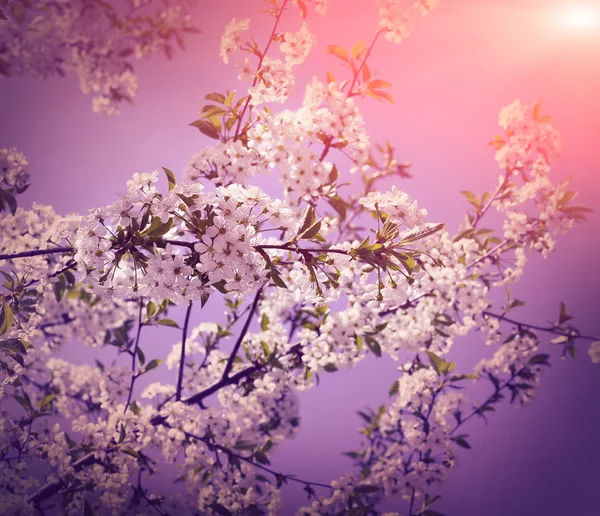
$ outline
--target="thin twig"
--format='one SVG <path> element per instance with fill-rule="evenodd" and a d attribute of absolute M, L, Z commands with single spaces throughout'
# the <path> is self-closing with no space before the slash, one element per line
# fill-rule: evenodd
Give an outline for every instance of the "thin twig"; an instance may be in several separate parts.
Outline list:
<path fill-rule="evenodd" d="M 520 322 L 509 318 L 503 315 L 493 313 L 485 310 L 482 315 L 492 317 L 508 323 L 516 325 L 518 327 L 524 327 L 557 335 L 586 340 L 597 340 L 599 337 L 588 336 L 570 332 L 564 332 L 559 328 L 554 326 L 550 327 L 544 327 L 528 323 Z"/>
<path fill-rule="evenodd" d="M 255 296 L 250 310 L 248 316 L 236 343 L 231 353 L 227 362 L 222 376 L 222 380 L 227 380 L 232 369 L 235 358 L 244 339 L 246 335 L 253 317 L 255 314 L 262 292 L 262 287 L 257 292 Z"/>
<path fill-rule="evenodd" d="M 267 43 L 264 50 L 261 55 L 257 66 L 257 70 L 251 87 L 255 87 L 259 79 L 259 72 L 262 66 L 265 57 L 274 39 L 278 25 L 285 8 L 285 6 L 288 0 L 284 0 L 276 17 L 275 22 Z M 251 97 L 249 94 L 239 117 L 234 136 L 233 141 L 237 141 L 243 118 L 250 103 Z"/>
<path fill-rule="evenodd" d="M 299 483 L 308 486 L 313 486 L 325 488 L 333 490 L 332 486 L 323 483 L 307 481 L 296 477 L 279 473 L 265 466 L 254 461 L 250 457 L 245 457 L 234 452 L 230 449 L 224 446 L 211 442 L 207 439 L 185 431 L 186 436 L 200 441 L 206 444 L 207 446 L 212 447 L 230 456 L 250 464 L 255 467 L 260 469 L 278 478 L 284 478 L 287 480 Z"/>
<path fill-rule="evenodd" d="M 291 246 L 287 245 L 258 245 L 257 248 L 264 249 L 277 249 L 295 252 L 302 254 L 303 253 L 331 253 L 336 254 L 349 255 L 348 251 L 342 249 L 324 248 L 295 248 Z"/>
<path fill-rule="evenodd" d="M 24 251 L 19 253 L 9 254 L 0 254 L 0 260 L 9 260 L 18 258 L 22 258 L 53 254 L 64 253 L 71 253 L 75 251 L 75 249 L 71 247 L 57 247 L 57 248 L 38 250 Z"/>
<path fill-rule="evenodd" d="M 189 321 L 192 308 L 193 304 L 190 299 L 187 309 L 183 328 L 182 333 L 182 345 L 180 359 L 178 378 L 177 385 L 176 396 L 176 400 L 180 402 L 183 382 L 184 370 L 186 343 Z"/>
<path fill-rule="evenodd" d="M 142 317 L 143 303 L 143 299 L 140 299 L 139 305 L 138 322 L 137 333 L 134 346 L 134 349 L 132 353 L 132 362 L 131 366 L 132 374 L 128 396 L 124 410 L 125 414 L 129 406 L 131 401 L 135 380 L 137 379 L 137 375 L 135 371 L 137 352 L 139 344 L 142 326 L 143 326 Z"/>
<path fill-rule="evenodd" d="M 366 63 L 367 60 L 370 56 L 372 50 L 378 38 L 382 31 L 378 29 L 375 34 L 369 46 L 361 63 L 357 69 L 355 73 L 348 92 L 348 98 L 354 95 L 353 91 L 352 91 L 361 72 Z"/>

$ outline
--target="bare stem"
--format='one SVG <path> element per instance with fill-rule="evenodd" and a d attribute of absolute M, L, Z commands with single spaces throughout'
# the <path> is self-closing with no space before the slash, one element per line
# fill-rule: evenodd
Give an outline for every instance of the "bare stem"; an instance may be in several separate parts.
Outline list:
<path fill-rule="evenodd" d="M 559 328 L 555 326 L 548 327 L 544 327 L 528 323 L 520 322 L 509 318 L 503 315 L 493 313 L 488 311 L 483 311 L 483 316 L 492 317 L 508 323 L 513 324 L 520 328 L 528 328 L 553 334 L 587 340 L 596 340 L 597 337 L 582 335 L 567 331 L 563 331 Z"/>
<path fill-rule="evenodd" d="M 206 444 L 207 446 L 212 447 L 226 454 L 230 457 L 234 457 L 266 472 L 278 478 L 284 478 L 284 479 L 302 484 L 306 486 L 312 486 L 321 487 L 333 490 L 331 486 L 323 483 L 307 481 L 294 476 L 282 474 L 254 461 L 250 458 L 239 454 L 224 446 L 214 443 L 207 439 L 190 433 L 186 432 L 187 436 L 202 442 Z"/>
<path fill-rule="evenodd" d="M 268 41 L 264 50 L 261 54 L 254 79 L 251 87 L 255 87 L 259 79 L 259 72 L 262 66 L 265 57 L 274 39 L 278 25 L 288 0 L 283 0 L 283 2 L 278 13 L 277 13 L 274 25 Z M 238 120 L 233 141 L 237 141 L 241 127 L 242 121 L 250 103 L 251 98 L 249 94 Z"/>
<path fill-rule="evenodd" d="M 262 292 L 262 288 L 257 291 L 255 296 L 247 318 L 245 323 L 236 342 L 227 362 L 222 376 L 222 380 L 227 380 L 231 371 L 233 364 L 243 340 L 246 335 L 253 317 L 254 317 Z"/>
<path fill-rule="evenodd" d="M 57 248 L 38 250 L 34 250 L 11 254 L 0 254 L 0 260 L 9 260 L 18 258 L 22 258 L 38 256 L 63 253 L 65 254 L 74 252 L 76 250 L 71 247 L 57 247 Z"/>
<path fill-rule="evenodd" d="M 192 308 L 193 304 L 190 300 L 187 309 L 183 328 L 182 333 L 182 345 L 180 359 L 178 378 L 176 394 L 176 400 L 179 401 L 181 400 L 181 394 L 183 382 L 185 360 L 186 342 L 188 330 L 189 321 Z"/>
<path fill-rule="evenodd" d="M 138 317 L 137 332 L 134 347 L 132 354 L 132 362 L 131 366 L 132 374 L 127 401 L 124 410 L 124 414 L 129 407 L 131 400 L 134 386 L 137 375 L 135 371 L 136 366 L 136 362 L 137 352 L 139 344 L 141 334 L 141 330 L 143 326 L 142 317 L 143 305 L 143 301 L 144 300 L 140 299 Z"/>
<path fill-rule="evenodd" d="M 353 95 L 353 89 L 357 81 L 359 76 L 367 61 L 371 54 L 373 48 L 378 38 L 381 33 L 382 32 L 378 29 L 375 34 L 367 50 L 361 63 L 354 74 L 347 96 L 349 97 Z"/>
<path fill-rule="evenodd" d="M 349 255 L 348 251 L 340 249 L 324 248 L 295 248 L 291 246 L 287 245 L 258 245 L 257 248 L 264 249 L 277 249 L 290 251 L 300 253 L 331 253 L 336 254 Z"/>

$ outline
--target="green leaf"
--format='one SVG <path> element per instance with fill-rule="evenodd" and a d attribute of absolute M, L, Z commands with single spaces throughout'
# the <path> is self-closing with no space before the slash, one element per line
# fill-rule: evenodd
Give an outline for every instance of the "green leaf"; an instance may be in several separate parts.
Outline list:
<path fill-rule="evenodd" d="M 459 193 L 461 193 L 465 196 L 470 203 L 477 208 L 479 207 L 479 200 L 472 192 L 464 190 Z"/>
<path fill-rule="evenodd" d="M 227 113 L 227 110 L 224 109 L 220 107 L 212 105 L 207 105 L 202 108 L 200 112 L 203 116 L 203 118 L 209 118 L 215 116 L 221 116 Z"/>
<path fill-rule="evenodd" d="M 316 215 L 314 207 L 309 206 L 304 216 L 303 221 L 299 229 L 297 235 L 301 235 L 309 228 L 314 224 L 316 219 Z"/>
<path fill-rule="evenodd" d="M 124 442 L 126 437 L 126 434 L 125 427 L 122 423 L 120 427 L 120 431 L 119 438 L 117 444 L 120 444 Z"/>
<path fill-rule="evenodd" d="M 303 233 L 300 236 L 300 238 L 309 240 L 317 235 L 321 227 L 321 220 L 318 220 L 310 227 Z"/>
<path fill-rule="evenodd" d="M 234 449 L 241 450 L 251 450 L 255 448 L 256 446 L 252 442 L 240 439 L 235 443 L 234 448 Z"/>
<path fill-rule="evenodd" d="M 235 90 L 230 93 L 229 92 L 224 102 L 224 105 L 228 107 L 229 107 L 232 105 L 235 95 Z"/>
<path fill-rule="evenodd" d="M 14 320 L 13 312 L 9 304 L 4 301 L 0 307 L 0 335 L 7 333 L 11 326 Z"/>
<path fill-rule="evenodd" d="M 144 373 L 146 373 L 152 370 L 157 368 L 162 362 L 162 360 L 160 359 L 154 359 L 149 362 L 148 363 L 144 369 Z"/>
<path fill-rule="evenodd" d="M 12 194 L 7 191 L 0 189 L 0 210 L 4 208 L 5 204 L 8 208 L 13 216 L 16 212 L 17 206 L 17 202 L 15 198 Z"/>
<path fill-rule="evenodd" d="M 347 213 L 347 207 L 345 201 L 341 197 L 336 195 L 336 196 L 328 198 L 327 197 L 327 201 L 334 209 L 339 215 L 342 222 L 345 218 Z"/>
<path fill-rule="evenodd" d="M 261 347 L 265 355 L 266 356 L 267 356 L 271 355 L 271 351 L 268 345 L 265 341 L 260 341 Z"/>
<path fill-rule="evenodd" d="M 156 324 L 170 327 L 179 328 L 179 327 L 177 323 L 171 319 L 165 318 L 156 321 Z"/>
<path fill-rule="evenodd" d="M 534 356 L 529 359 L 528 364 L 533 365 L 542 364 L 549 365 L 549 354 L 539 354 Z"/>
<path fill-rule="evenodd" d="M 364 341 L 362 337 L 359 335 L 355 335 L 355 342 L 357 350 L 359 351 L 362 349 Z"/>
<path fill-rule="evenodd" d="M 269 326 L 269 321 L 270 323 L 268 316 L 265 314 L 263 314 L 261 320 L 261 330 L 264 332 L 268 330 Z"/>
<path fill-rule="evenodd" d="M 40 400 L 37 405 L 38 410 L 42 411 L 42 412 L 46 410 L 46 408 L 49 408 L 53 401 L 57 398 L 57 394 L 49 394 Z"/>
<path fill-rule="evenodd" d="M 142 456 L 136 451 L 131 448 L 127 447 L 128 448 L 121 448 L 121 450 L 120 451 L 125 454 L 135 458 L 139 460 L 142 460 Z"/>
<path fill-rule="evenodd" d="M 457 444 L 462 447 L 466 449 L 471 449 L 471 447 L 469 443 L 463 438 L 467 436 L 459 436 L 454 439 Z"/>
<path fill-rule="evenodd" d="M 269 465 L 271 463 L 270 462 L 267 456 L 263 451 L 259 450 L 254 453 L 254 458 L 257 463 L 265 465 Z"/>
<path fill-rule="evenodd" d="M 153 217 L 151 225 L 139 235 L 143 237 L 158 238 L 164 236 L 171 229 L 173 225 L 173 219 L 169 218 L 167 222 L 163 223 L 159 217 Z"/>
<path fill-rule="evenodd" d="M 214 127 L 212 123 L 203 119 L 199 119 L 188 125 L 198 128 L 203 134 L 213 139 L 220 139 L 220 134 L 218 130 Z"/>
<path fill-rule="evenodd" d="M 339 172 L 335 164 L 333 164 L 329 176 L 328 180 L 328 184 L 333 184 L 337 180 L 339 176 Z"/>
<path fill-rule="evenodd" d="M 206 95 L 205 94 L 205 99 L 208 100 L 218 102 L 222 104 L 224 104 L 226 99 L 225 95 L 218 93 L 210 93 Z"/>
<path fill-rule="evenodd" d="M 404 235 L 399 243 L 403 244 L 416 241 L 425 238 L 442 230 L 446 225 L 442 223 L 433 224 L 435 223 L 429 223 L 431 224 L 426 224 L 411 231 Z"/>
<path fill-rule="evenodd" d="M 176 181 L 174 173 L 166 167 L 162 167 L 162 168 L 166 175 L 168 180 L 169 187 L 169 191 L 171 191 L 176 185 Z"/>
<path fill-rule="evenodd" d="M 145 361 L 145 356 L 141 348 L 139 346 L 136 350 L 136 353 L 141 366 L 143 366 L 143 365 Z"/>
<path fill-rule="evenodd" d="M 135 401 L 133 402 L 132 402 L 129 408 L 134 415 L 139 416 L 141 413 L 141 407 Z"/>
<path fill-rule="evenodd" d="M 355 488 L 355 492 L 362 494 L 369 494 L 374 493 L 380 491 L 380 488 L 376 486 L 370 485 L 360 485 Z"/>
<path fill-rule="evenodd" d="M 273 267 L 271 269 L 271 278 L 276 286 L 286 289 L 288 288 L 287 286 L 283 280 L 279 272 Z"/>
<path fill-rule="evenodd" d="M 27 351 L 25 347 L 22 342 L 18 339 L 9 339 L 0 342 L 0 348 L 6 351 L 13 353 L 17 353 L 22 355 L 26 355 Z"/>
<path fill-rule="evenodd" d="M 32 412 L 33 408 L 29 399 L 25 394 L 25 396 L 13 395 L 12 397 L 28 412 Z"/>
<path fill-rule="evenodd" d="M 476 380 L 480 378 L 476 375 L 472 374 L 458 374 L 460 375 L 455 375 L 450 378 L 450 381 L 453 382 L 460 381 L 466 379 L 472 379 Z"/>
<path fill-rule="evenodd" d="M 376 340 L 369 336 L 365 337 L 366 344 L 370 351 L 372 352 L 379 358 L 382 356 L 382 352 L 381 348 L 379 344 Z"/>
<path fill-rule="evenodd" d="M 426 349 L 426 353 L 429 359 L 430 363 L 437 373 L 439 375 L 443 374 L 445 370 L 446 366 L 446 361 L 442 359 L 432 352 Z"/>
<path fill-rule="evenodd" d="M 559 319 L 558 321 L 559 325 L 564 323 L 572 319 L 572 318 L 567 312 L 566 306 L 564 302 L 561 302 L 560 307 L 559 315 Z"/>

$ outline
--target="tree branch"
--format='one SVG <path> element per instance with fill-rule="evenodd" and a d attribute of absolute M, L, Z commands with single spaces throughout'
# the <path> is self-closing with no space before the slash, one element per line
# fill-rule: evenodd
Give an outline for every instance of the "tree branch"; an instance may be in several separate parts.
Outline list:
<path fill-rule="evenodd" d="M 259 245 L 255 248 L 266 249 L 277 249 L 290 251 L 302 254 L 303 253 L 332 253 L 336 254 L 349 255 L 348 251 L 342 249 L 322 248 L 323 249 L 315 248 L 295 248 L 291 246 L 281 244 L 283 245 Z"/>
<path fill-rule="evenodd" d="M 567 332 L 561 331 L 561 329 L 555 326 L 549 327 L 544 327 L 528 323 L 520 322 L 509 318 L 503 315 L 493 313 L 485 310 L 482 315 L 492 317 L 508 323 L 516 325 L 518 327 L 524 327 L 557 335 L 592 341 L 597 339 L 597 337 L 582 335 L 578 333 Z"/>
<path fill-rule="evenodd" d="M 268 41 L 265 47 L 265 49 L 260 56 L 254 80 L 251 87 L 255 87 L 259 79 L 259 72 L 265 57 L 274 39 L 278 25 L 288 0 L 283 0 L 283 2 L 278 13 L 277 13 L 274 25 Z M 244 115 L 249 106 L 252 97 L 248 95 L 238 120 L 233 140 L 234 142 L 238 139 L 241 126 Z"/>
<path fill-rule="evenodd" d="M 262 287 L 257 292 L 255 296 L 247 318 L 245 323 L 236 342 L 227 362 L 222 376 L 222 380 L 227 380 L 233 366 L 233 364 L 243 340 L 246 335 L 253 317 L 255 314 L 262 292 Z"/>
<path fill-rule="evenodd" d="M 278 478 L 284 478 L 287 480 L 296 482 L 308 486 L 314 486 L 321 487 L 333 490 L 332 486 L 317 482 L 311 482 L 292 476 L 279 473 L 265 466 L 254 461 L 249 457 L 245 457 L 224 446 L 211 442 L 207 439 L 185 431 L 186 436 L 197 440 L 226 454 L 230 457 L 234 457 L 266 472 Z"/>
<path fill-rule="evenodd" d="M 138 321 L 136 338 L 132 355 L 132 362 L 131 366 L 132 374 L 128 396 L 124 410 L 124 413 L 126 413 L 131 401 L 134 385 L 137 375 L 135 371 L 136 360 L 140 337 L 143 324 L 142 319 L 143 301 L 144 300 L 140 299 L 139 304 Z"/>
<path fill-rule="evenodd" d="M 75 249 L 71 247 L 58 247 L 56 248 L 40 250 L 34 250 L 11 254 L 0 254 L 0 260 L 9 260 L 18 258 L 22 258 L 53 254 L 64 253 L 71 253 L 75 251 Z"/>
<path fill-rule="evenodd" d="M 177 387 L 176 394 L 176 400 L 180 402 L 183 380 L 184 372 L 185 352 L 187 335 L 188 331 L 188 327 L 191 311 L 193 304 L 190 300 L 187 309 L 183 328 L 182 333 L 182 345 L 179 368 Z"/>

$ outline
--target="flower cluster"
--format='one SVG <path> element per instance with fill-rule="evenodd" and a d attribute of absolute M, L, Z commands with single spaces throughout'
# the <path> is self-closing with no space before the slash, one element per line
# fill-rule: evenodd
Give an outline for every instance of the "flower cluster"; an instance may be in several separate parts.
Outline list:
<path fill-rule="evenodd" d="M 524 303 L 508 295 L 500 310 L 494 292 L 522 277 L 530 249 L 546 256 L 554 247 L 554 237 L 584 217 L 566 183 L 554 185 L 549 178 L 551 160 L 558 150 L 558 135 L 536 106 L 515 103 L 502 111 L 500 123 L 507 136 L 492 140 L 503 173 L 495 191 L 480 196 L 464 191 L 471 208 L 456 234 L 425 220 L 427 213 L 400 187 L 378 192 L 375 181 L 395 174 L 407 178 L 406 166 L 397 164 L 391 145 L 380 149 L 385 165 L 377 165 L 356 99 L 372 84 L 366 61 L 370 54 L 360 43 L 349 53 L 333 45 L 332 52 L 350 65 L 351 79 L 309 82 L 300 109 L 270 110 L 260 104 L 288 100 L 294 82 L 293 67 L 305 59 L 315 40 L 305 21 L 298 32 L 277 33 L 278 23 L 291 3 L 305 19 L 309 3 L 323 14 L 326 0 L 266 0 L 275 25 L 264 53 L 247 34 L 249 19 L 231 21 L 221 40 L 221 56 L 226 63 L 233 51 L 251 54 L 237 69 L 250 84 L 247 95 L 212 93 L 193 126 L 215 142 L 191 157 L 181 184 L 167 168 L 168 191 L 158 188 L 159 172 L 133 174 L 119 200 L 83 215 L 58 216 L 50 207 L 16 208 L 0 219 L 0 247 L 7 264 L 0 293 L 1 399 L 16 404 L 0 420 L 0 513 L 37 513 L 58 502 L 67 514 L 93 513 L 93 507 L 109 514 L 278 514 L 283 483 L 302 483 L 311 501 L 299 514 L 368 514 L 384 499 L 400 498 L 414 516 L 416 500 L 421 504 L 420 514 L 433 514 L 431 493 L 456 464 L 459 448 L 470 448 L 463 426 L 475 416 L 484 418 L 509 392 L 512 402 L 532 400 L 550 356 L 540 352 L 539 326 L 511 320 L 507 314 Z M 362 413 L 364 443 L 349 454 L 358 469 L 327 485 L 280 473 L 269 463 L 272 450 L 298 433 L 300 425 L 299 393 L 318 386 L 320 376 L 355 366 L 371 355 L 402 362 L 400 378 L 390 387 L 390 403 Z M 97 92 L 97 109 L 110 110 L 115 98 L 134 94 L 134 77 L 123 63 L 129 48 L 139 57 L 167 47 L 169 38 L 188 25 L 182 11 L 166 9 L 151 32 L 143 30 L 151 18 L 126 19 L 121 26 L 100 35 L 106 4 L 83 1 L 89 12 L 72 12 L 75 2 L 49 2 L 47 15 L 73 38 L 74 52 L 64 70 L 77 70 L 84 90 Z M 407 12 L 397 0 L 382 0 L 378 33 L 396 42 L 406 37 L 414 20 L 435 8 L 435 0 L 416 0 Z M 495 349 L 492 357 L 481 360 L 471 374 L 461 374 L 447 358 L 457 338 L 475 330 Z M 591 340 L 590 359 L 600 361 L 600 340 L 580 334 L 563 304 L 557 322 L 544 330 L 557 336 L 552 342 L 574 357 L 578 339 Z M 15 149 L 0 152 L 6 164 L 0 177 L 9 190 L 26 186 L 25 158 Z M 72 339 L 103 350 L 94 364 L 78 364 L 57 352 Z M 1 52 L 10 53 L 27 39 L 55 33 L 13 10 L 4 26 L 41 27 L 37 35 L 24 32 Z M 155 325 L 182 331 L 169 352 L 145 345 L 144 336 Z M 192 310 L 201 310 L 210 298 L 224 302 L 224 320 L 190 325 Z M 467 379 L 491 385 L 492 393 L 481 402 L 457 392 Z M 281 199 L 252 184 L 257 174 L 278 176 Z M 64 39 L 44 39 L 44 60 L 63 54 Z M 496 231 L 478 225 L 492 206 L 504 216 Z M 176 469 L 182 492 L 161 491 L 162 482 Z M 182 327 L 168 316 L 172 304 L 187 307 Z M 90 15 L 98 16 L 84 39 L 80 28 Z M 278 42 L 283 60 L 266 54 Z M 34 53 L 23 58 L 22 68 L 33 67 Z M 154 2 L 139 0 L 134 7 L 144 9 Z M 345 190 L 348 177 L 361 184 Z M 154 493 L 144 482 L 154 475 Z"/>
<path fill-rule="evenodd" d="M 4 148 L 0 150 L 0 181 L 5 187 L 19 191 L 23 191 L 29 180 L 29 174 L 26 169 L 28 162 L 24 154 L 16 148 L 8 149 Z"/>
<path fill-rule="evenodd" d="M 228 55 L 233 52 L 241 49 L 243 42 L 242 38 L 244 33 L 249 27 L 250 19 L 246 18 L 239 21 L 234 17 L 225 28 L 224 32 L 221 38 L 220 47 L 220 55 L 226 65 L 228 62 Z"/>
<path fill-rule="evenodd" d="M 307 57 L 315 43 L 315 38 L 309 29 L 307 24 L 305 22 L 297 33 L 285 32 L 282 37 L 283 40 L 280 45 L 280 49 L 285 55 L 286 64 L 294 65 L 301 64 Z"/>
<path fill-rule="evenodd" d="M 83 94 L 94 94 L 92 103 L 95 112 L 107 114 L 118 114 L 121 101 L 131 101 L 137 90 L 137 81 L 128 58 L 132 56 L 138 59 L 164 51 L 170 57 L 174 39 L 181 43 L 184 33 L 193 31 L 184 3 L 179 0 L 155 0 L 138 4 L 127 14 L 120 13 L 120 6 L 105 2 L 92 2 L 85 0 L 43 0 L 36 2 L 11 2 L 4 11 L 5 16 L 0 21 L 0 53 L 1 73 L 5 75 L 32 75 L 43 78 L 58 74 L 74 73 L 78 77 Z M 151 5 L 158 7 L 154 14 L 150 10 Z"/>
<path fill-rule="evenodd" d="M 402 6 L 402 0 L 378 0 L 379 5 L 380 29 L 384 34 L 386 39 L 396 44 L 400 43 L 410 35 L 418 18 L 426 15 L 433 11 L 438 4 L 438 0 L 416 0 L 408 9 Z"/>
<path fill-rule="evenodd" d="M 417 202 L 412 200 L 406 193 L 401 191 L 394 185 L 391 191 L 385 192 L 371 192 L 365 197 L 359 198 L 359 203 L 370 211 L 377 211 L 382 212 L 389 216 L 391 221 L 397 224 L 402 224 L 411 229 L 417 226 L 423 225 L 427 212 L 426 210 L 419 210 L 417 206 Z"/>

